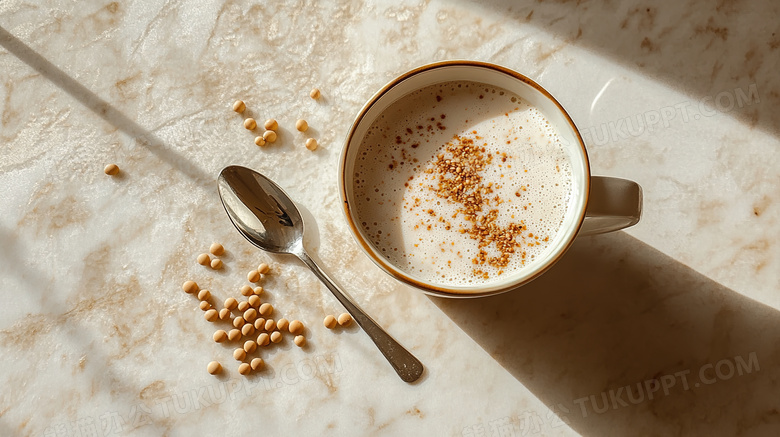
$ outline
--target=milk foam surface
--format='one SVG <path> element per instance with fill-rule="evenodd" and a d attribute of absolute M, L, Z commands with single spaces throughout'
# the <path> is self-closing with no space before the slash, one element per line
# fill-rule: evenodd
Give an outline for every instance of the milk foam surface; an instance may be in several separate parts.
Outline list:
<path fill-rule="evenodd" d="M 440 285 L 475 285 L 498 281 L 543 256 L 556 236 L 571 200 L 571 164 L 565 148 L 555 130 L 540 112 L 509 91 L 475 82 L 446 82 L 418 90 L 393 103 L 369 129 L 361 144 L 355 164 L 354 193 L 357 200 L 356 221 L 375 248 L 394 265 L 413 277 Z M 463 144 L 470 144 L 471 152 L 460 159 L 472 158 L 476 147 L 484 165 L 478 173 L 479 185 L 485 194 L 480 211 L 469 216 L 466 205 L 440 194 L 453 175 L 442 171 L 442 167 Z M 489 213 L 494 217 L 491 227 L 497 229 L 523 229 L 512 240 L 518 242 L 502 262 L 485 262 L 502 258 L 498 244 L 477 236 L 480 224 L 486 223 Z"/>

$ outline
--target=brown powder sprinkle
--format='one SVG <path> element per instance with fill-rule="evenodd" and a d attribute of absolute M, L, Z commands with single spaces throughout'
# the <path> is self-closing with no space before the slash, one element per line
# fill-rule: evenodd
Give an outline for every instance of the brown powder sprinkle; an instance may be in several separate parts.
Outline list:
<path fill-rule="evenodd" d="M 432 168 L 428 169 L 425 173 L 436 174 L 438 185 L 430 188 L 439 197 L 462 205 L 457 210 L 471 226 L 459 229 L 459 233 L 466 234 L 478 242 L 479 252 L 472 260 L 472 264 L 478 266 L 487 264 L 499 269 L 499 274 L 504 272 L 500 269 L 507 266 L 511 257 L 521 246 L 524 238 L 523 233 L 527 229 L 523 221 L 502 226 L 497 223 L 498 210 L 489 208 L 504 202 L 499 196 L 489 197 L 494 191 L 491 184 L 483 184 L 480 172 L 492 162 L 492 154 L 485 154 L 485 148 L 475 144 L 473 139 L 456 135 L 445 146 L 445 151 L 438 154 Z M 475 267 L 474 274 L 479 277 L 488 278 L 489 274 L 481 269 Z M 489 256 L 488 251 L 499 253 L 495 256 Z M 523 265 L 526 253 L 522 253 Z"/>

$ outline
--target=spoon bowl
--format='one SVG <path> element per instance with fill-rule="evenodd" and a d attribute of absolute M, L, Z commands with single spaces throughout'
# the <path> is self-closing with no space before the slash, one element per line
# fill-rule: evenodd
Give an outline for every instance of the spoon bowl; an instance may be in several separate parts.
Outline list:
<path fill-rule="evenodd" d="M 230 166 L 222 170 L 218 179 L 218 188 L 223 205 L 234 225 L 245 238 L 260 249 L 275 253 L 294 253 L 302 243 L 304 228 L 302 216 L 294 203 L 279 186 L 261 174 L 244 167 Z"/>
<path fill-rule="evenodd" d="M 220 197 L 229 218 L 236 228 L 246 239 L 259 248 L 274 253 L 285 253 L 297 256 L 327 287 L 369 336 L 393 367 L 403 381 L 412 382 L 420 378 L 424 370 L 423 364 L 387 333 L 372 319 L 345 293 L 333 282 L 307 253 L 303 245 L 304 223 L 301 214 L 289 196 L 276 184 L 262 174 L 241 166 L 229 166 L 222 170 L 217 180 Z"/>

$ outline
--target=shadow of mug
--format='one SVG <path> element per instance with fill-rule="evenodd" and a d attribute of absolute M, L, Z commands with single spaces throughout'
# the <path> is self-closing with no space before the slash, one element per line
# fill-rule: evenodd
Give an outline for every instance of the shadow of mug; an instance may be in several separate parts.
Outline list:
<path fill-rule="evenodd" d="M 772 364 L 780 360 L 780 312 L 752 300 L 717 283 L 622 232 L 595 237 L 580 237 L 566 254 L 548 273 L 520 288 L 494 297 L 462 300 L 428 297 L 448 316 L 574 430 L 584 435 L 780 435 L 779 371 Z"/>

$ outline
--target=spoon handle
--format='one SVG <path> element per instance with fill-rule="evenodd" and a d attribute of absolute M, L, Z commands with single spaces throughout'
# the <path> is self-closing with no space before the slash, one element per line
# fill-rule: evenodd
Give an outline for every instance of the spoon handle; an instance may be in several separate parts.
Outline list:
<path fill-rule="evenodd" d="M 402 380 L 410 383 L 415 381 L 422 375 L 424 368 L 421 362 L 402 346 L 385 331 L 340 289 L 309 256 L 305 251 L 300 251 L 297 255 L 327 287 L 352 316 L 358 324 L 369 336 L 393 367 Z"/>

